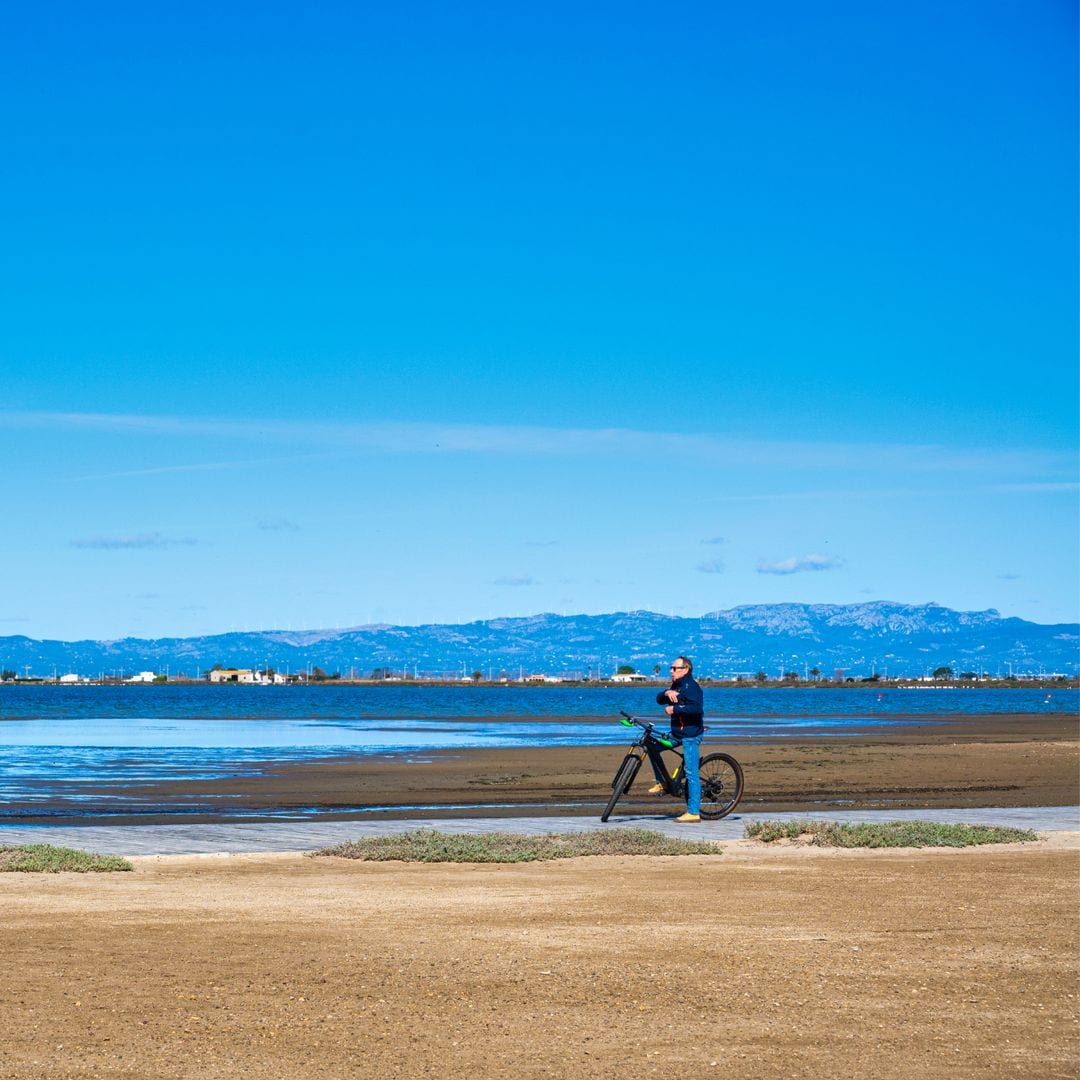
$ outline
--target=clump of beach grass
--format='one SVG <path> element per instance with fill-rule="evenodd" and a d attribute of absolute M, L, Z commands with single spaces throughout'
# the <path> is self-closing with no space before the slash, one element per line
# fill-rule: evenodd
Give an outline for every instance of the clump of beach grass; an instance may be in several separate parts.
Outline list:
<path fill-rule="evenodd" d="M 978 845 L 1036 841 L 1039 836 L 1033 831 L 1007 827 L 922 821 L 896 821 L 844 824 L 829 821 L 792 820 L 749 823 L 745 828 L 745 837 L 767 843 L 785 841 L 815 846 L 844 848 L 921 847 L 965 847 Z"/>
<path fill-rule="evenodd" d="M 450 833 L 432 829 L 420 829 L 394 835 L 365 838 L 314 852 L 314 856 L 332 856 L 371 861 L 396 861 L 442 863 L 516 863 L 604 855 L 634 855 L 665 856 L 719 854 L 721 850 L 712 843 L 671 838 L 653 830 L 619 828 L 599 831 L 529 835 L 500 832 L 468 833 Z"/>
<path fill-rule="evenodd" d="M 129 871 L 133 869 L 131 863 L 121 857 L 95 854 L 78 849 L 64 848 L 46 844 L 32 844 L 16 846 L 0 846 L 0 872 L 58 873 L 63 872 L 104 872 Z"/>

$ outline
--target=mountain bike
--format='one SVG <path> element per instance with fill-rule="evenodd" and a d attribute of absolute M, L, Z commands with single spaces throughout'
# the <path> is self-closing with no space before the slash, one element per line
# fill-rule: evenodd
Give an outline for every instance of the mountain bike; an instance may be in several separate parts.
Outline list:
<path fill-rule="evenodd" d="M 654 724 L 640 720 L 621 710 L 621 725 L 642 728 L 642 733 L 627 751 L 613 778 L 611 795 L 601 815 L 601 821 L 606 823 L 619 799 L 628 794 L 646 756 L 652 764 L 664 794 L 683 800 L 687 795 L 680 739 L 671 733 L 656 731 Z M 701 803 L 700 814 L 703 819 L 716 820 L 730 814 L 742 797 L 744 781 L 742 768 L 732 756 L 724 753 L 712 753 L 701 757 L 699 765 L 701 784 Z M 671 752 L 678 758 L 670 772 L 663 757 L 665 751 Z"/>

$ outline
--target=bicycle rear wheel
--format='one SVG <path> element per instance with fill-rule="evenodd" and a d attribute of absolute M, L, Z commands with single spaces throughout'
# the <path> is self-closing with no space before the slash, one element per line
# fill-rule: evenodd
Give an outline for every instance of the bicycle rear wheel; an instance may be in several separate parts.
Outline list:
<path fill-rule="evenodd" d="M 719 819 L 730 813 L 736 806 L 742 797 L 744 782 L 742 769 L 738 762 L 728 754 L 714 753 L 701 758 L 699 769 L 701 783 L 701 817 L 708 819 Z"/>
<path fill-rule="evenodd" d="M 628 753 L 619 767 L 612 782 L 612 793 L 600 818 L 601 822 L 606 822 L 620 797 L 628 792 L 640 768 L 642 759 L 633 753 Z"/>

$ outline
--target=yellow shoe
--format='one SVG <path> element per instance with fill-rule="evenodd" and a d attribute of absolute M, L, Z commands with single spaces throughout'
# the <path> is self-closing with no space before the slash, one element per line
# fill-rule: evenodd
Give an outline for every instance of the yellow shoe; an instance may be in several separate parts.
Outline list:
<path fill-rule="evenodd" d="M 700 822 L 700 815 L 687 813 L 685 813 L 674 819 L 676 823 L 696 823 Z"/>
<path fill-rule="evenodd" d="M 656 783 L 648 789 L 648 795 L 659 795 L 663 793 L 664 789 L 663 785 L 659 783 Z"/>

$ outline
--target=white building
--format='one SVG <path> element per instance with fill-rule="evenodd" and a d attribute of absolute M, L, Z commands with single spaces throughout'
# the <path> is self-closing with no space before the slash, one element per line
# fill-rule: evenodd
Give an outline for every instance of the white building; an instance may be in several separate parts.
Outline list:
<path fill-rule="evenodd" d="M 156 673 L 149 671 L 142 671 L 137 674 L 132 676 L 125 680 L 128 683 L 153 683 L 157 677 Z"/>
<path fill-rule="evenodd" d="M 207 672 L 207 678 L 211 683 L 232 682 L 246 684 L 266 685 L 273 684 L 277 685 L 284 684 L 288 681 L 285 675 L 277 672 L 270 674 L 264 671 L 259 671 L 251 669 L 226 668 L 222 669 L 213 669 Z"/>
<path fill-rule="evenodd" d="M 226 682 L 240 682 L 249 683 L 255 681 L 253 669 L 223 668 L 210 670 L 206 676 L 211 683 Z"/>

